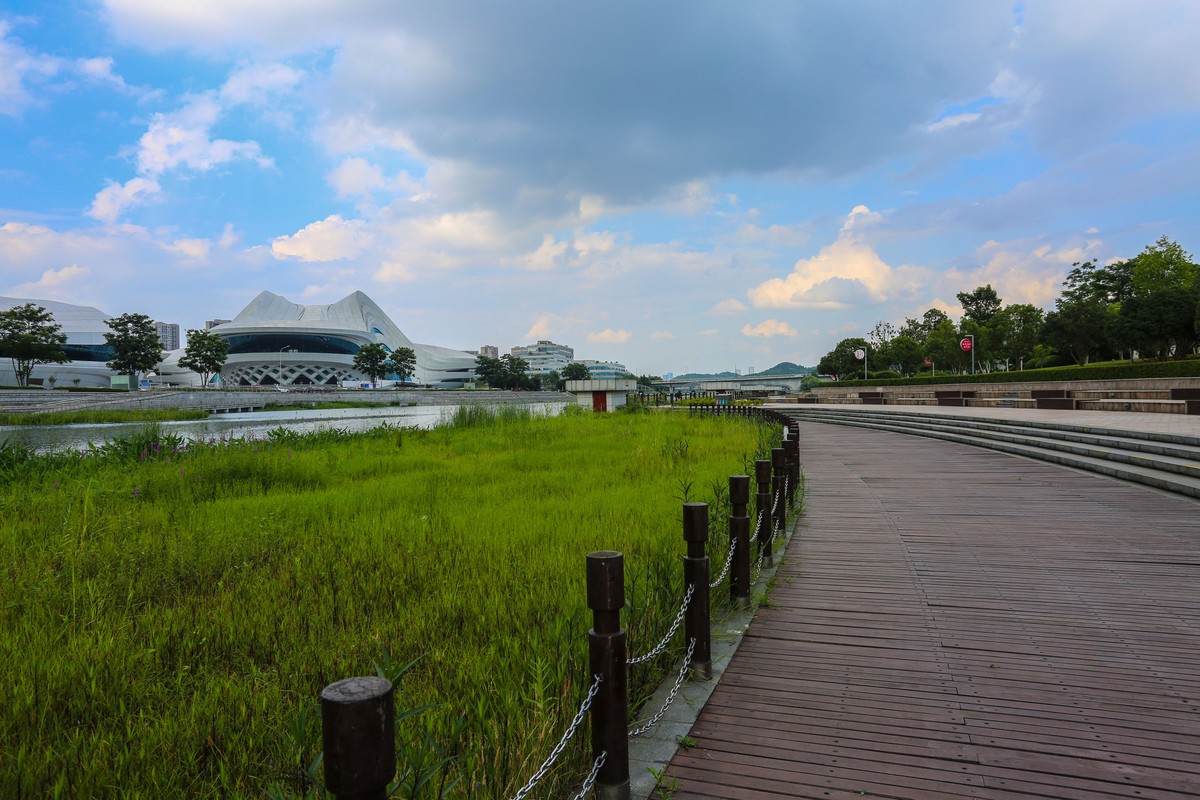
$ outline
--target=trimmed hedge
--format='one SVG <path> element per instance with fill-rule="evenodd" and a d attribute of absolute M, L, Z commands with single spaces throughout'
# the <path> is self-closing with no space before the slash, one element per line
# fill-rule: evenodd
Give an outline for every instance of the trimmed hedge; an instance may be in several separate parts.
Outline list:
<path fill-rule="evenodd" d="M 1133 364 L 1110 364 L 1044 368 L 1031 370 L 938 376 L 872 380 L 844 380 L 835 382 L 839 386 L 898 386 L 979 383 L 999 383 L 1110 380 L 1151 378 L 1200 377 L 1200 357 L 1159 362 L 1140 362 Z M 832 385 L 823 382 L 822 386 Z"/>

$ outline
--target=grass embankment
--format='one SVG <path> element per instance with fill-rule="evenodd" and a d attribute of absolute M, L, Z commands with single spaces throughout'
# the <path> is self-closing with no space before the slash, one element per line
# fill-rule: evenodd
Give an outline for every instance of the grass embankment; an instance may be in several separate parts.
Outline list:
<path fill-rule="evenodd" d="M 400 723 L 401 769 L 412 780 L 437 776 L 428 792 L 458 778 L 452 797 L 511 797 L 556 743 L 590 683 L 586 666 L 585 553 L 605 548 L 625 552 L 630 654 L 645 652 L 665 630 L 682 597 L 680 501 L 709 499 L 774 442 L 775 431 L 748 421 L 681 415 L 574 415 L 536 419 L 525 409 L 462 408 L 453 426 L 431 431 L 384 429 L 362 435 L 286 435 L 180 451 L 153 434 L 105 447 L 105 455 L 35 456 L 0 447 L 0 662 L 5 665 L 4 703 L 0 705 L 0 795 L 15 797 L 236 797 L 295 796 L 312 790 L 306 771 L 320 748 L 318 691 L 332 681 L 419 659 L 397 689 L 397 709 L 438 706 Z M 584 729 L 536 796 L 566 796 L 583 776 L 590 737 Z M 631 698 L 645 697 L 683 651 L 678 639 L 671 653 L 632 673 Z M 412 767 L 453 758 L 448 776 Z M 722 508 L 713 510 L 714 530 L 723 530 Z M 716 565 L 727 539 L 712 542 Z"/>
<path fill-rule="evenodd" d="M 209 412 L 201 410 L 169 409 L 127 409 L 85 410 L 38 413 L 0 413 L 0 425 L 9 426 L 89 424 L 179 421 L 198 420 L 207 419 Z"/>

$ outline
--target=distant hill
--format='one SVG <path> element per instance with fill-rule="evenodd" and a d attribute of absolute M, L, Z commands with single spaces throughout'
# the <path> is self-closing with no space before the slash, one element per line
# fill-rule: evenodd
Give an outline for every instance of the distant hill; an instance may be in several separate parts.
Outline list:
<path fill-rule="evenodd" d="M 739 375 L 731 371 L 727 371 L 711 374 L 691 373 L 675 376 L 673 380 L 714 380 L 731 379 L 739 377 L 761 376 L 766 377 L 782 375 L 812 374 L 816 372 L 815 367 L 807 367 L 784 361 L 766 370 L 760 371 L 746 375 Z"/>

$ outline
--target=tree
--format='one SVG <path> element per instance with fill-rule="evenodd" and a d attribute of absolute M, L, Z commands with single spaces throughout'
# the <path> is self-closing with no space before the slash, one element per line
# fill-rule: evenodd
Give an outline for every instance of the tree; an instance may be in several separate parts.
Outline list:
<path fill-rule="evenodd" d="M 487 356 L 479 355 L 476 359 L 476 364 L 475 373 L 477 378 L 484 381 L 490 388 L 499 388 L 503 378 L 503 365 L 499 359 L 494 359 Z"/>
<path fill-rule="evenodd" d="M 416 363 L 415 351 L 411 348 L 401 347 L 391 353 L 385 366 L 389 367 L 391 371 L 397 374 L 399 382 L 403 383 L 414 374 Z"/>
<path fill-rule="evenodd" d="M 228 358 L 229 343 L 226 339 L 209 331 L 191 329 L 187 330 L 187 344 L 184 354 L 179 360 L 179 366 L 201 374 L 202 386 L 207 387 L 211 375 L 220 371 Z"/>
<path fill-rule="evenodd" d="M 1102 268 L 1093 261 L 1073 262 L 1073 267 L 1064 281 L 1064 290 L 1059 304 L 1079 302 L 1084 300 L 1107 304 L 1120 303 L 1132 296 L 1133 290 L 1132 283 L 1133 261 L 1120 261 Z"/>
<path fill-rule="evenodd" d="M 67 340 L 66 335 L 61 333 L 61 326 L 54 322 L 53 317 L 44 307 L 28 303 L 0 312 L 0 357 L 11 358 L 18 385 L 26 388 L 35 364 L 66 363 L 69 359 L 63 348 Z"/>
<path fill-rule="evenodd" d="M 586 365 L 576 362 L 572 362 L 566 366 L 562 373 L 563 380 L 589 380 L 592 376 L 590 370 Z"/>
<path fill-rule="evenodd" d="M 1091 357 L 1106 342 L 1106 306 L 1098 301 L 1081 300 L 1076 302 L 1061 303 L 1056 310 L 1046 315 L 1041 335 L 1042 340 L 1059 351 L 1067 353 L 1077 364 L 1086 365 Z"/>
<path fill-rule="evenodd" d="M 963 352 L 960 345 L 961 336 L 951 320 L 947 318 L 936 325 L 930 332 L 925 342 L 925 354 L 936 366 L 940 366 L 945 371 L 962 370 L 969 361 L 970 355 Z"/>
<path fill-rule="evenodd" d="M 974 322 L 980 326 L 986 326 L 1002 307 L 1002 301 L 993 287 L 989 284 L 977 288 L 970 293 L 960 292 L 956 296 L 964 310 L 964 319 Z"/>
<path fill-rule="evenodd" d="M 999 311 L 992 319 L 991 326 L 996 333 L 998 351 L 1002 354 L 1008 367 L 1009 362 L 1016 361 L 1019 369 L 1024 369 L 1024 360 L 1038 343 L 1044 321 L 1044 314 L 1041 309 L 1030 304 L 1010 304 Z"/>
<path fill-rule="evenodd" d="M 1197 282 L 1200 278 L 1200 267 L 1193 263 L 1190 255 L 1179 245 L 1163 236 L 1153 245 L 1147 246 L 1142 253 L 1132 259 L 1132 286 L 1134 295 L 1143 297 L 1166 291 L 1189 294 L 1197 289 Z"/>
<path fill-rule="evenodd" d="M 503 371 L 503 388 L 509 389 L 518 388 L 533 388 L 533 382 L 528 375 L 529 364 L 526 360 L 506 353 L 500 359 Z"/>
<path fill-rule="evenodd" d="M 900 328 L 899 334 L 911 337 L 923 345 L 931 332 L 941 323 L 949 320 L 949 316 L 937 308 L 929 308 L 920 320 L 907 318 L 904 325 Z"/>
<path fill-rule="evenodd" d="M 389 355 L 385 347 L 379 343 L 370 343 L 362 346 L 352 359 L 354 368 L 366 375 L 373 384 L 377 384 L 379 380 L 387 371 L 386 365 Z"/>
<path fill-rule="evenodd" d="M 854 354 L 857 349 L 869 349 L 868 343 L 864 338 L 856 337 L 841 340 L 834 349 L 825 355 L 818 364 L 817 369 L 818 373 L 831 375 L 840 380 L 846 378 L 861 377 L 864 367 L 863 362 L 856 358 Z"/>
<path fill-rule="evenodd" d="M 162 345 L 152 320 L 144 314 L 128 313 L 105 321 L 111 332 L 104 334 L 105 341 L 112 350 L 113 358 L 105 366 L 119 374 L 128 375 L 135 379 L 142 373 L 154 369 L 162 358 Z"/>
<path fill-rule="evenodd" d="M 921 344 L 909 336 L 900 335 L 892 339 L 887 345 L 886 350 L 890 367 L 905 377 L 914 375 L 924 362 L 924 354 Z"/>
<path fill-rule="evenodd" d="M 1191 352 L 1197 337 L 1195 326 L 1195 299 L 1192 294 L 1170 289 L 1165 289 L 1144 296 L 1138 295 L 1121 304 L 1118 320 L 1115 325 L 1116 336 L 1123 342 L 1144 354 L 1151 354 L 1161 358 L 1168 358 L 1173 353 L 1178 357 Z"/>
<path fill-rule="evenodd" d="M 556 391 L 562 391 L 564 381 L 557 370 L 551 370 L 542 376 L 542 384 L 543 388 L 552 389 Z"/>

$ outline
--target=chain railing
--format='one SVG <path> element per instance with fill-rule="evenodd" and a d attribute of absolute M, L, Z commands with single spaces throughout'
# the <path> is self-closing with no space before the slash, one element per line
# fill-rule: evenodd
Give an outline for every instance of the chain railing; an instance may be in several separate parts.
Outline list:
<path fill-rule="evenodd" d="M 627 660 L 626 665 L 635 666 L 650 660 L 659 654 L 663 652 L 683 621 L 694 592 L 694 586 L 689 585 L 680 609 L 668 631 L 658 645 L 649 652 L 641 656 Z"/>
<path fill-rule="evenodd" d="M 689 640 L 689 647 L 684 658 L 675 683 L 664 703 L 657 713 L 653 715 L 644 726 L 628 730 L 628 736 L 632 738 L 643 735 L 648 732 L 661 720 L 676 697 L 682 685 L 685 681 L 696 644 L 695 638 Z"/>
<path fill-rule="evenodd" d="M 589 710 L 596 695 L 603 681 L 601 675 L 595 675 L 593 683 L 579 709 L 567 730 L 551 753 L 521 790 L 514 796 L 514 800 L 523 800 L 545 776 L 553 766 L 582 722 L 585 715 Z"/>
<path fill-rule="evenodd" d="M 749 530 L 750 476 L 730 476 L 730 542 L 719 576 L 711 582 L 706 548 L 709 534 L 708 506 L 704 503 L 685 503 L 683 519 L 687 554 L 683 560 L 686 591 L 681 606 L 662 640 L 649 652 L 634 658 L 625 658 L 625 632 L 619 621 L 624 599 L 623 555 L 610 550 L 588 554 L 588 605 L 594 617 L 589 635 L 589 667 L 594 681 L 558 743 L 512 800 L 525 800 L 555 766 L 587 715 L 591 715 L 593 764 L 574 800 L 585 800 L 594 790 L 605 797 L 629 792 L 629 739 L 646 734 L 662 720 L 690 675 L 701 680 L 712 678 L 709 592 L 729 578 L 731 600 L 749 606 L 751 586 L 760 580 L 764 567 L 773 565 L 772 544 L 785 533 L 799 482 L 799 443 L 785 426 L 784 447 L 773 449 L 771 460 L 757 460 L 758 504 L 753 534 Z M 381 678 L 355 678 L 329 685 L 322 694 L 322 711 L 332 720 L 345 718 L 345 740 L 338 740 L 338 724 L 325 725 L 325 771 L 329 789 L 338 795 L 373 796 L 385 791 L 394 774 L 394 718 L 387 714 L 393 689 L 391 682 Z M 677 676 L 661 708 L 640 727 L 629 728 L 627 681 L 630 668 L 655 658 L 666 650 L 682 625 L 689 643 Z M 346 746 L 352 727 L 380 728 L 380 747 Z M 726 408 L 725 413 L 786 422 L 776 411 Z M 367 776 L 335 789 L 333 775 L 361 774 Z M 748 547 L 757 541 L 758 557 L 751 573 Z M 390 773 L 384 761 L 376 753 L 392 752 Z M 360 771 L 367 753 L 378 762 Z M 334 698 L 326 709 L 326 692 Z M 352 710 L 338 711 L 340 702 Z"/>

